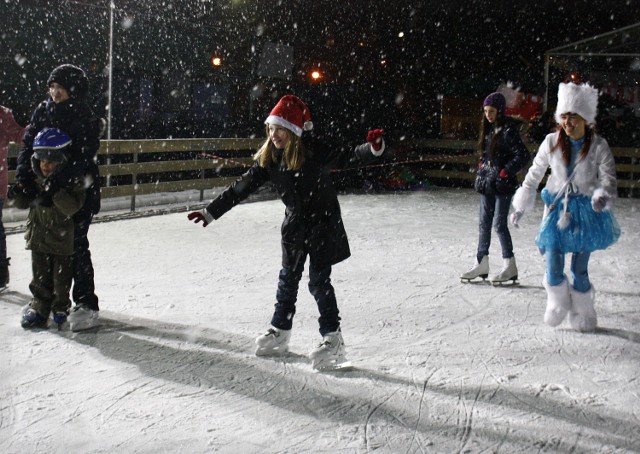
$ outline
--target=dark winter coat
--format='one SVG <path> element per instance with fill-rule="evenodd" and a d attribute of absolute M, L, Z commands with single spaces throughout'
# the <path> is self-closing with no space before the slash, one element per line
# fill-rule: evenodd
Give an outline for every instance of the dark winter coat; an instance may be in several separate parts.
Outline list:
<path fill-rule="evenodd" d="M 271 181 L 285 206 L 285 217 L 281 227 L 282 239 L 282 266 L 286 268 L 296 267 L 308 252 L 311 264 L 317 270 L 340 262 L 351 256 L 346 232 L 342 220 L 340 206 L 330 173 L 331 168 L 343 168 L 360 166 L 376 159 L 370 150 L 370 145 L 366 143 L 349 150 L 330 149 L 317 142 L 303 138 L 306 159 L 301 169 L 293 171 L 287 170 L 281 160 L 267 167 L 261 167 L 256 163 L 239 179 L 208 205 L 207 209 L 216 220 L 266 182 Z"/>
<path fill-rule="evenodd" d="M 42 189 L 42 180 L 37 181 L 38 195 L 19 191 L 14 193 L 14 205 L 18 208 L 23 209 L 30 208 L 25 235 L 27 249 L 46 254 L 63 255 L 68 256 L 73 255 L 74 247 L 74 223 L 72 216 L 81 209 L 84 204 L 86 196 L 83 181 L 79 180 L 59 190 L 53 196 Z"/>
<path fill-rule="evenodd" d="M 513 195 L 518 187 L 517 175 L 530 160 L 530 153 L 522 141 L 516 121 L 505 117 L 502 124 L 491 129 L 486 137 L 475 184 L 476 191 L 482 194 L 493 191 L 500 195 Z M 499 172 L 504 169 L 507 174 L 507 178 L 500 177 Z"/>
<path fill-rule="evenodd" d="M 32 145 L 37 134 L 45 127 L 59 128 L 70 136 L 72 143 L 68 152 L 69 160 L 68 164 L 49 178 L 54 178 L 56 186 L 63 187 L 71 185 L 79 178 L 88 178 L 85 205 L 76 216 L 83 218 L 99 212 L 100 208 L 100 185 L 98 165 L 95 159 L 100 146 L 100 125 L 99 120 L 84 100 L 72 98 L 56 105 L 50 98 L 37 106 L 34 112 L 24 137 L 24 147 L 18 158 L 16 173 L 16 182 L 26 185 L 32 185 L 36 177 L 31 167 Z"/>

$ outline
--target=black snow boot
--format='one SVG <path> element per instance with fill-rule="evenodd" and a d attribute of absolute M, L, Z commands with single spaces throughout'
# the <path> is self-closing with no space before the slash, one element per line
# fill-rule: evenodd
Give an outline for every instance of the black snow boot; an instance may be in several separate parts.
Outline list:
<path fill-rule="evenodd" d="M 2 288 L 6 287 L 9 283 L 10 279 L 9 268 L 10 262 L 10 258 L 7 258 L 5 262 L 1 264 L 0 265 L 0 288 Z"/>

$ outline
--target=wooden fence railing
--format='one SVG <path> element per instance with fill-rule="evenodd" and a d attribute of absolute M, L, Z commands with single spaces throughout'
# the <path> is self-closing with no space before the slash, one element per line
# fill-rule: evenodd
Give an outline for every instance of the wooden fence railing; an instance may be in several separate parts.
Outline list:
<path fill-rule="evenodd" d="M 230 184 L 252 161 L 251 156 L 265 139 L 235 138 L 208 138 L 201 139 L 115 140 L 103 140 L 99 152 L 100 172 L 103 179 L 102 198 L 131 196 L 131 210 L 135 211 L 136 195 L 189 190 L 203 190 Z M 476 144 L 472 141 L 440 140 L 417 140 L 410 143 L 404 143 L 394 161 L 383 165 L 388 167 L 406 166 L 418 168 L 432 183 L 445 182 L 450 186 L 456 184 L 470 187 L 475 175 L 470 169 L 476 168 L 477 159 L 473 152 Z M 618 184 L 622 195 L 635 196 L 640 189 L 640 148 L 613 148 L 618 176 Z M 14 182 L 15 175 L 15 159 L 19 152 L 19 147 L 11 143 L 9 153 L 10 160 L 9 183 Z M 528 145 L 533 154 L 537 149 L 537 145 Z"/>

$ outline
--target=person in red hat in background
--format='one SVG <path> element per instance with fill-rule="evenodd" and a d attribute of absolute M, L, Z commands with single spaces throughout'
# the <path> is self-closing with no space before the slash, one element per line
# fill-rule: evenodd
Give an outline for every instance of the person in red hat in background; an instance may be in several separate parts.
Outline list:
<path fill-rule="evenodd" d="M 346 366 L 345 352 L 336 297 L 331 281 L 332 266 L 348 258 L 350 250 L 337 196 L 329 169 L 361 166 L 389 154 L 383 138 L 383 130 L 375 129 L 368 132 L 366 142 L 346 152 L 331 148 L 303 134 L 313 128 L 309 108 L 297 96 L 287 95 L 280 99 L 265 121 L 266 139 L 254 156 L 255 162 L 247 172 L 202 210 L 188 213 L 188 219 L 196 223 L 202 222 L 204 227 L 220 217 L 264 184 L 271 181 L 286 207 L 282 230 L 282 267 L 277 288 L 275 309 L 269 329 L 256 339 L 256 355 L 279 355 L 287 352 L 295 313 L 298 289 L 307 257 L 309 257 L 309 290 L 316 300 L 319 312 L 319 330 L 323 340 L 309 355 L 315 369 L 337 368 Z"/>
<path fill-rule="evenodd" d="M 22 142 L 26 127 L 23 127 L 17 123 L 10 109 L 0 105 L 0 289 L 5 287 L 9 282 L 9 259 L 7 255 L 5 230 L 2 220 L 2 211 L 7 194 L 8 186 L 8 165 L 7 161 L 8 153 L 8 146 L 10 142 L 22 144 Z"/>

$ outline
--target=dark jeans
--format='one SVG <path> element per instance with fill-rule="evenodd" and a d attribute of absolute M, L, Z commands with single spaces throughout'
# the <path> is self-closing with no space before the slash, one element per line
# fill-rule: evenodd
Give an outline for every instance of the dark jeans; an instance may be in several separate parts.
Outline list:
<path fill-rule="evenodd" d="M 309 271 L 309 291 L 314 296 L 320 315 L 319 320 L 319 330 L 322 335 L 339 330 L 340 320 L 334 289 L 331 283 L 331 265 L 318 271 L 311 265 Z M 279 281 L 276 296 L 277 301 L 271 323 L 274 327 L 285 330 L 291 330 L 295 313 L 298 289 L 304 268 L 305 259 L 301 259 L 297 268 L 282 268 L 279 274 Z"/>
<path fill-rule="evenodd" d="M 5 229 L 3 224 L 2 213 L 4 203 L 4 199 L 0 199 L 0 267 L 6 264 L 7 255 L 6 240 Z M 1 285 L 5 283 L 0 283 Z"/>
<path fill-rule="evenodd" d="M 88 232 L 93 216 L 90 214 L 79 217 L 74 217 L 75 226 L 74 237 L 73 276 L 73 289 L 72 293 L 73 299 L 76 305 L 82 304 L 91 309 L 99 311 L 98 298 L 95 294 L 94 274 L 94 270 L 89 249 Z"/>
<path fill-rule="evenodd" d="M 501 244 L 503 258 L 509 258 L 513 257 L 513 246 L 511 236 L 508 227 L 508 216 L 512 195 L 497 195 L 492 193 L 480 195 L 479 232 L 479 237 L 477 257 L 479 263 L 485 255 L 489 255 L 489 250 L 491 242 L 491 230 L 493 225 L 495 225 L 495 229 Z"/>
<path fill-rule="evenodd" d="M 44 317 L 48 317 L 51 311 L 56 312 L 65 312 L 70 308 L 71 304 L 69 297 L 73 273 L 72 258 L 71 256 L 48 254 L 32 251 L 32 280 L 29 287 L 33 297 L 31 305 L 38 313 Z"/>

